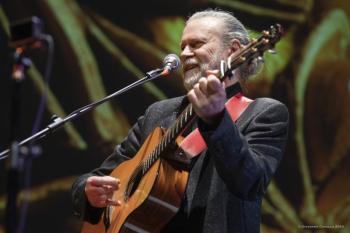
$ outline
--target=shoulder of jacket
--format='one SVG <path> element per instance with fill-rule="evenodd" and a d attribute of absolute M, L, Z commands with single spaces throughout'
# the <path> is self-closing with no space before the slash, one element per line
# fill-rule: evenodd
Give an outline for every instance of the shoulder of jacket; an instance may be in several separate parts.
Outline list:
<path fill-rule="evenodd" d="M 270 98 L 266 97 L 262 97 L 260 98 L 256 98 L 250 105 L 247 109 L 246 117 L 251 118 L 253 118 L 261 114 L 263 114 L 267 112 L 278 113 L 278 115 L 284 115 L 288 116 L 289 115 L 287 107 L 281 102 L 277 100 Z"/>
<path fill-rule="evenodd" d="M 286 121 L 288 121 L 289 117 L 289 112 L 287 106 L 283 103 L 275 99 L 265 97 L 261 98 L 258 98 L 254 100 L 255 104 L 254 105 L 253 112 L 254 112 L 258 115 L 261 113 L 269 113 L 269 116 L 277 116 L 282 119 Z"/>
<path fill-rule="evenodd" d="M 267 97 L 259 97 L 261 98 L 257 98 L 253 101 L 255 101 L 260 104 L 263 105 L 284 105 L 283 103 L 275 99 Z"/>
<path fill-rule="evenodd" d="M 254 105 L 258 108 L 262 109 L 271 108 L 275 108 L 275 107 L 279 108 L 283 108 L 287 110 L 287 108 L 285 104 L 275 99 L 267 97 L 260 97 L 262 98 L 257 98 L 252 102 L 256 103 Z"/>
<path fill-rule="evenodd" d="M 156 110 L 167 111 L 174 111 L 180 107 L 184 100 L 185 96 L 178 96 L 180 97 L 176 97 L 162 100 L 156 102 L 152 104 L 148 107 L 148 110 L 154 111 Z"/>

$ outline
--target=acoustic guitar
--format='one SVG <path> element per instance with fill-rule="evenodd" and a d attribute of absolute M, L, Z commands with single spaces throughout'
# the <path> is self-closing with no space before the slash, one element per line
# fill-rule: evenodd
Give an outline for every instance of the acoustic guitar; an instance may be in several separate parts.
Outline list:
<path fill-rule="evenodd" d="M 171 219 L 177 212 L 180 206 L 187 183 L 188 177 L 188 172 L 186 164 L 189 161 L 178 153 L 174 156 L 174 145 L 179 145 L 183 139 L 182 134 L 187 128 L 191 126 L 196 117 L 191 104 L 189 104 L 178 117 L 171 127 L 165 130 L 158 127 L 154 129 L 145 141 L 135 156 L 131 159 L 122 163 L 114 169 L 110 175 L 119 179 L 121 184 L 120 188 L 113 194 L 113 199 L 122 201 L 120 206 L 107 206 L 104 211 L 98 224 L 94 225 L 84 221 L 81 233 L 115 233 L 119 232 L 126 233 L 139 232 L 137 233 L 155 232 L 159 232 Z M 245 64 L 249 64 L 252 60 L 261 58 L 264 52 L 273 48 L 276 42 L 280 39 L 283 32 L 281 26 L 277 24 L 262 32 L 262 34 L 258 39 L 254 39 L 236 54 L 231 56 L 225 61 L 221 61 L 220 68 L 220 79 L 223 80 L 228 77 L 232 77 L 232 71 L 238 67 Z"/>

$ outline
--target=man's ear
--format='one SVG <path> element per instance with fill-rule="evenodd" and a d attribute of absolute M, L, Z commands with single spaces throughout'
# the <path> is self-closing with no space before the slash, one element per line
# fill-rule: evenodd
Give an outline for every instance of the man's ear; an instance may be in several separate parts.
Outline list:
<path fill-rule="evenodd" d="M 229 55 L 233 54 L 235 52 L 241 48 L 242 48 L 242 45 L 238 39 L 233 39 L 231 42 L 229 50 Z"/>

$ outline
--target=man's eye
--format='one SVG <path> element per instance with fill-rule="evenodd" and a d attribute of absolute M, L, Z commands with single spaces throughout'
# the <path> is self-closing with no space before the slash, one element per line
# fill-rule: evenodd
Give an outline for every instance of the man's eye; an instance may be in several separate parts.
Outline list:
<path fill-rule="evenodd" d="M 199 41 L 193 42 L 186 45 L 181 45 L 180 48 L 182 52 L 186 47 L 187 46 L 189 46 L 190 49 L 194 49 L 199 48 L 204 44 L 204 42 Z"/>
<path fill-rule="evenodd" d="M 195 43 L 194 43 L 192 47 L 195 48 L 199 48 L 205 43 L 201 42 L 197 42 Z"/>

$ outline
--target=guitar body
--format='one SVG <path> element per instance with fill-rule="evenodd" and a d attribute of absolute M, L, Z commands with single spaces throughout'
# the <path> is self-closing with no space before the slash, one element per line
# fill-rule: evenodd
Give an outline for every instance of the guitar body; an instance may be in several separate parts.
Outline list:
<path fill-rule="evenodd" d="M 160 158 L 156 160 L 146 173 L 139 179 L 135 179 L 135 172 L 140 171 L 140 166 L 154 149 L 158 144 L 162 137 L 162 130 L 158 127 L 150 134 L 136 155 L 131 159 L 122 163 L 114 169 L 110 175 L 119 179 L 121 184 L 120 188 L 114 193 L 113 199 L 122 201 L 121 206 L 108 206 L 102 215 L 98 224 L 94 225 L 84 222 L 81 233 L 116 233 L 121 232 L 125 233 L 134 232 L 159 232 L 164 225 L 174 216 L 179 209 L 188 178 L 188 172 L 177 168 L 164 159 Z M 109 226 L 106 231 L 106 221 Z"/>

